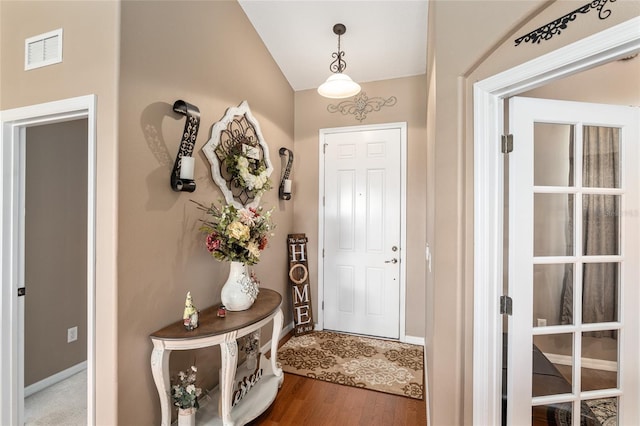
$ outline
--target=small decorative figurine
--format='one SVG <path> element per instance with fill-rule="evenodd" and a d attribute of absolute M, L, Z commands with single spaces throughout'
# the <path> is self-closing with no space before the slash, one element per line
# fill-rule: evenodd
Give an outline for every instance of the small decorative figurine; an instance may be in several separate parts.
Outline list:
<path fill-rule="evenodd" d="M 190 291 L 187 294 L 185 303 L 185 307 L 183 317 L 183 321 L 184 325 L 187 330 L 192 330 L 198 327 L 198 312 L 196 308 L 192 302 L 192 297 Z"/>
<path fill-rule="evenodd" d="M 217 312 L 217 316 L 221 318 L 224 318 L 226 315 L 226 309 L 224 305 L 220 305 Z"/>

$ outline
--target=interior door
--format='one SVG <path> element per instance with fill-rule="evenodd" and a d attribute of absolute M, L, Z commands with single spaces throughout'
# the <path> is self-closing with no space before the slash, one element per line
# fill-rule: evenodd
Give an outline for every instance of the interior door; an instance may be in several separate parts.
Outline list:
<path fill-rule="evenodd" d="M 400 338 L 400 322 L 401 202 L 401 128 L 347 131 L 326 134 L 324 138 L 324 173 L 325 179 L 324 222 L 324 327 L 331 330 L 393 338 Z"/>
<path fill-rule="evenodd" d="M 639 114 L 639 108 L 513 97 L 509 103 L 510 131 L 514 140 L 514 149 L 509 155 L 509 233 L 508 289 L 513 301 L 513 314 L 508 321 L 507 424 L 562 424 L 577 426 L 583 424 L 640 424 L 638 391 L 639 381 L 638 361 L 639 243 L 640 239 Z"/>

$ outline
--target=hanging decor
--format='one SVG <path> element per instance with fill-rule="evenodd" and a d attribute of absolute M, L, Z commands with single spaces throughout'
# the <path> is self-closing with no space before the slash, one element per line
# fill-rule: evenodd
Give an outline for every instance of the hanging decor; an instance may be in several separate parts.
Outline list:
<path fill-rule="evenodd" d="M 361 89 L 359 85 L 351 79 L 348 75 L 343 72 L 346 68 L 346 63 L 343 58 L 346 52 L 340 50 L 340 38 L 346 31 L 346 25 L 338 23 L 333 26 L 333 31 L 338 37 L 338 51 L 331 54 L 334 59 L 329 68 L 332 73 L 323 84 L 318 87 L 317 91 L 321 96 L 329 98 L 344 98 L 353 96 L 360 92 Z"/>
<path fill-rule="evenodd" d="M 603 9 L 607 2 L 614 2 L 617 0 L 594 0 L 539 28 L 525 35 L 515 39 L 515 46 L 529 42 L 533 44 L 538 44 L 543 40 L 549 40 L 555 35 L 559 34 L 568 27 L 568 24 L 576 19 L 579 14 L 587 14 L 593 9 L 598 10 L 598 17 L 602 20 L 607 19 L 612 13 L 610 9 Z"/>
<path fill-rule="evenodd" d="M 170 177 L 170 183 L 173 190 L 177 192 L 183 191 L 190 192 L 194 192 L 196 188 L 194 177 L 195 160 L 192 155 L 195 144 L 200 122 L 200 112 L 197 106 L 188 103 L 182 100 L 177 100 L 173 106 L 173 110 L 178 113 L 186 116 L 185 126 L 183 131 L 180 145 Z"/>
<path fill-rule="evenodd" d="M 205 145 L 202 149 L 211 165 L 211 169 L 214 182 L 220 187 L 227 203 L 239 208 L 248 207 L 257 207 L 264 192 L 271 188 L 270 176 L 273 170 L 269 155 L 269 150 L 256 119 L 251 113 L 247 101 L 243 101 L 239 106 L 229 108 L 222 119 L 214 124 L 210 140 Z"/>
<path fill-rule="evenodd" d="M 282 146 L 279 150 L 279 154 L 281 158 L 288 156 L 288 161 L 287 159 L 286 165 L 283 169 L 284 171 L 281 180 L 279 188 L 279 198 L 283 200 L 291 200 L 292 185 L 292 181 L 290 179 L 290 174 L 294 156 L 292 151 Z"/>
<path fill-rule="evenodd" d="M 331 113 L 339 112 L 343 115 L 352 114 L 360 122 L 367 118 L 368 113 L 380 111 L 381 107 L 390 107 L 395 105 L 398 100 L 394 95 L 386 99 L 379 97 L 369 98 L 365 92 L 361 92 L 353 98 L 353 100 L 342 101 L 336 105 L 332 104 L 328 104 L 327 111 Z"/>

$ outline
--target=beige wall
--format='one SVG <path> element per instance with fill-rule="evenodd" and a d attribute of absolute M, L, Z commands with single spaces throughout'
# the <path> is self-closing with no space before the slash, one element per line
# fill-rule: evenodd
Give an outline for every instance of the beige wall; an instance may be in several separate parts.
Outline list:
<path fill-rule="evenodd" d="M 277 202 L 274 190 L 264 200 L 277 208 L 278 233 L 258 270 L 265 286 L 281 290 L 285 282 L 286 258 L 278 240 L 291 231 L 313 233 L 317 228 L 317 187 L 311 174 L 317 169 L 317 150 L 302 144 L 317 144 L 317 128 L 358 124 L 349 116 L 328 115 L 323 106 L 312 99 L 313 92 L 301 92 L 294 95 L 235 2 L 90 2 L 40 2 L 0 1 L 0 110 L 92 93 L 98 94 L 97 217 L 97 424 L 148 424 L 158 422 L 159 408 L 148 365 L 150 346 L 147 334 L 179 317 L 186 289 L 192 289 L 198 306 L 214 303 L 227 270 L 202 252 L 195 229 L 198 217 L 187 199 L 210 200 L 220 195 L 209 179 L 206 162 L 198 150 L 207 139 L 210 125 L 222 116 L 225 109 L 247 99 L 272 150 L 272 158 L 278 175 L 277 147 L 293 147 L 295 114 L 294 213 L 291 202 Z M 560 35 L 538 45 L 513 46 L 513 39 L 584 4 L 580 1 L 435 1 L 430 6 L 430 24 L 429 78 L 417 83 L 400 82 L 417 90 L 408 101 L 417 105 L 428 89 L 429 122 L 423 131 L 424 145 L 410 146 L 410 161 L 425 161 L 429 170 L 409 165 L 412 178 L 427 184 L 410 187 L 409 199 L 415 208 L 409 218 L 419 238 L 409 246 L 408 265 L 416 283 L 408 283 L 426 303 L 408 300 L 407 334 L 425 333 L 429 366 L 432 420 L 434 425 L 471 424 L 473 277 L 473 184 L 472 83 L 640 14 L 640 1 L 622 0 L 608 4 L 614 13 L 606 20 L 598 20 L 596 12 L 581 16 Z M 170 105 L 179 98 L 198 105 L 202 112 L 202 126 L 196 149 L 198 191 L 192 195 L 172 193 L 168 185 L 169 164 L 174 160 L 184 119 L 170 112 Z M 64 26 L 64 63 L 28 72 L 22 71 L 24 38 Z M 409 143 L 428 111 L 412 118 L 415 110 L 403 111 L 400 103 L 395 107 L 372 116 L 363 124 L 393 121 L 409 121 Z M 362 85 L 369 96 L 406 96 L 405 88 L 386 81 Z M 433 270 L 426 274 L 423 259 L 425 236 L 433 251 Z M 412 321 L 426 311 L 425 327 Z M 119 118 L 120 122 L 119 143 L 115 132 Z M 124 11 L 120 30 L 120 7 Z M 116 239 L 119 252 L 116 268 Z M 119 66 L 121 48 L 123 67 Z"/>
<path fill-rule="evenodd" d="M 87 119 L 28 128 L 26 136 L 25 263 L 25 280 L 28 290 L 25 300 L 25 387 L 87 360 L 87 193 Z M 78 326 L 78 339 L 67 344 L 67 328 Z"/>
<path fill-rule="evenodd" d="M 386 99 L 394 95 L 397 99 L 396 105 L 372 112 L 360 123 L 353 115 L 327 112 L 327 106 L 341 101 L 322 98 L 315 90 L 295 92 L 295 159 L 292 173 L 295 208 L 294 221 L 296 232 L 305 232 L 309 238 L 309 260 L 310 277 L 317 277 L 318 217 L 318 157 L 319 129 L 396 122 L 407 122 L 408 147 L 407 152 L 407 251 L 405 259 L 407 263 L 406 332 L 407 336 L 424 337 L 424 315 L 425 267 L 424 258 L 426 227 L 426 194 L 424 188 L 427 173 L 426 138 L 426 75 L 366 83 L 361 83 L 362 89 L 369 98 L 380 97 Z M 311 281 L 313 311 L 318 313 L 317 282 Z"/>
<path fill-rule="evenodd" d="M 35 2 L 22 0 L 20 1 L 0 1 L 0 106 L 2 110 L 90 94 L 97 94 L 97 124 L 96 242 L 96 365 L 96 401 L 97 423 L 101 425 L 116 425 L 116 361 L 115 352 L 118 345 L 116 335 L 116 271 L 115 252 L 116 230 L 116 134 L 116 94 L 119 35 L 119 3 L 111 1 L 66 2 L 60 1 Z M 24 40 L 29 37 L 56 29 L 64 28 L 63 63 L 24 72 Z"/>
<path fill-rule="evenodd" d="M 465 76 L 490 53 L 495 44 L 504 38 L 507 33 L 541 5 L 543 1 L 435 1 L 430 3 L 429 20 L 433 37 L 428 55 L 433 64 L 434 85 L 429 87 L 429 106 L 434 108 L 429 113 L 428 131 L 429 137 L 428 146 L 434 157 L 433 169 L 428 188 L 433 188 L 434 213 L 429 217 L 427 241 L 433 252 L 432 271 L 428 274 L 425 309 L 429 313 L 426 340 L 430 396 L 429 407 L 432 425 L 472 424 L 472 408 L 473 258 L 473 157 L 472 144 L 467 144 L 466 139 L 472 140 L 472 130 L 464 127 L 471 119 L 471 92 L 465 88 Z"/>
<path fill-rule="evenodd" d="M 127 1 L 122 3 L 122 32 L 119 103 L 119 185 L 118 274 L 119 408 L 118 425 L 146 425 L 160 423 L 160 407 L 149 364 L 152 347 L 149 334 L 181 318 L 187 291 L 191 291 L 196 306 L 201 309 L 220 302 L 220 289 L 228 274 L 229 266 L 212 258 L 204 247 L 204 236 L 198 232 L 201 213 L 190 200 L 208 203 L 222 199 L 222 194 L 212 181 L 209 164 L 200 150 L 209 138 L 212 125 L 223 117 L 226 109 L 247 101 L 262 130 L 275 169 L 271 177 L 276 187 L 281 172 L 278 150 L 282 145 L 293 150 L 293 92 L 236 1 L 212 2 L 186 2 L 182 1 L 148 2 Z M 262 196 L 264 206 L 274 207 L 275 234 L 255 270 L 263 286 L 280 292 L 284 298 L 285 324 L 292 321 L 288 288 L 286 235 L 292 231 L 293 205 L 291 201 L 278 201 L 276 188 Z M 186 119 L 172 111 L 172 105 L 178 98 L 198 106 L 201 112 L 201 125 L 194 152 L 197 188 L 193 194 L 173 192 L 168 183 Z M 182 353 L 172 352 L 171 371 L 198 365 L 198 385 L 209 389 L 218 381 L 219 351 L 208 349 Z M 263 342 L 271 337 L 263 333 Z"/>

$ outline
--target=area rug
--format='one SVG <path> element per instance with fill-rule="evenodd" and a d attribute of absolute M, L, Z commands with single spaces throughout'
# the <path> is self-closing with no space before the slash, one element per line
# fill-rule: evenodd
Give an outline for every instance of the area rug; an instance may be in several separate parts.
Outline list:
<path fill-rule="evenodd" d="M 615 398 L 587 400 L 581 403 L 581 413 L 580 426 L 617 426 L 617 402 Z M 572 426 L 571 403 L 565 403 L 552 406 L 553 417 L 553 421 L 549 421 L 550 425 L 563 426 Z"/>
<path fill-rule="evenodd" d="M 278 350 L 278 361 L 285 372 L 344 385 L 363 388 L 418 399 L 423 399 L 423 347 L 393 341 L 343 334 L 326 331 L 316 331 L 305 335 L 293 337 Z"/>

